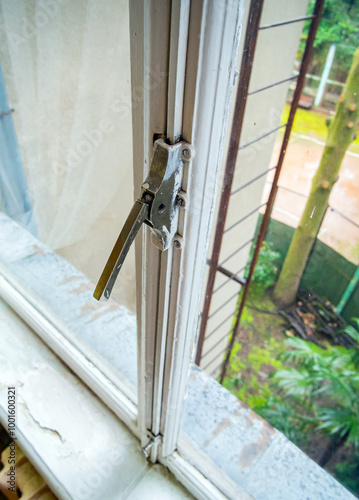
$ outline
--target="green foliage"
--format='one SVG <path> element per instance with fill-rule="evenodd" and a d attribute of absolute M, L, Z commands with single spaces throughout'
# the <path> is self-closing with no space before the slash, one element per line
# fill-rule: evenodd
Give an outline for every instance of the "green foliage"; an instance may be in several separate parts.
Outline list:
<path fill-rule="evenodd" d="M 276 355 L 283 349 L 280 343 L 271 338 L 266 348 L 261 348 L 258 346 L 254 345 L 248 355 L 245 363 L 243 358 L 240 357 L 242 345 L 236 342 L 232 351 L 227 372 L 228 376 L 224 380 L 223 385 L 237 397 L 242 401 L 248 404 L 250 408 L 254 408 L 266 406 L 271 395 L 271 389 L 268 383 L 261 380 L 260 370 L 265 364 L 266 370 L 274 370 L 281 368 L 282 364 Z"/>
<path fill-rule="evenodd" d="M 230 359 L 230 363 L 231 369 L 235 372 L 239 372 L 244 369 L 245 369 L 245 366 L 238 355 L 238 353 L 242 347 L 240 343 L 237 342 L 236 341 L 232 351 Z"/>
<path fill-rule="evenodd" d="M 278 370 L 282 367 L 281 361 L 273 357 L 272 356 L 269 348 L 263 349 L 257 346 L 253 346 L 252 350 L 248 355 L 248 361 L 252 369 L 256 372 L 258 372 L 263 364 L 271 365 L 274 368 Z M 275 343 L 275 339 L 269 339 L 273 348 L 273 343 Z"/>
<path fill-rule="evenodd" d="M 267 407 L 269 399 L 271 395 L 271 390 L 268 383 L 259 382 L 256 376 L 252 374 L 247 383 L 245 378 L 240 373 L 224 380 L 223 386 L 226 388 L 239 399 L 251 408 L 256 408 Z"/>
<path fill-rule="evenodd" d="M 238 392 L 243 386 L 241 372 L 246 368 L 244 363 L 240 359 L 238 355 L 241 348 L 241 343 L 235 342 L 231 355 L 229 362 L 229 370 L 232 375 L 230 377 L 226 377 L 223 382 L 223 386 L 238 397 Z"/>
<path fill-rule="evenodd" d="M 266 405 L 260 406 L 254 410 L 297 444 L 306 447 L 311 445 L 313 433 L 319 430 L 331 438 L 326 452 L 335 453 L 336 447 L 333 443 L 339 443 L 340 439 L 355 446 L 345 448 L 351 459 L 346 459 L 333 471 L 338 479 L 354 491 L 359 492 L 359 462 L 352 454 L 359 455 L 359 375 L 357 369 L 359 346 L 359 331 L 348 325 L 343 329 L 356 342 L 350 350 L 340 346 L 327 345 L 325 350 L 316 345 L 298 338 L 291 338 L 284 341 L 287 349 L 279 358 L 287 366 L 276 371 L 271 378 L 271 387 L 273 391 Z M 358 327 L 359 321 L 355 320 Z"/>
<path fill-rule="evenodd" d="M 253 281 L 262 285 L 265 289 L 274 284 L 278 273 L 278 269 L 277 264 L 281 257 L 280 252 L 272 250 L 271 245 L 264 241 L 261 246 L 256 266 L 254 272 L 252 280 Z M 254 252 L 254 246 L 252 246 L 249 257 L 249 262 L 252 260 Z M 245 271 L 245 278 L 247 278 L 249 270 L 249 264 L 248 264 Z"/>
<path fill-rule="evenodd" d="M 313 109 L 310 110 L 298 108 L 295 115 L 292 131 L 297 134 L 309 136 L 317 138 L 325 142 L 328 132 L 328 127 L 326 123 L 326 116 L 320 112 Z M 348 150 L 359 153 L 359 131 L 357 128 L 356 137 L 350 145 Z M 288 121 L 290 109 L 290 105 L 286 102 L 281 120 L 283 124 Z M 353 255 L 358 255 L 359 251 L 359 243 L 355 249 L 355 242 L 351 241 L 350 244 L 353 249 Z M 318 84 L 316 81 L 316 87 Z"/>
<path fill-rule="evenodd" d="M 303 419 L 299 418 L 296 408 L 289 402 L 272 393 L 268 399 L 267 404 L 256 407 L 254 410 L 265 419 L 270 422 L 273 426 L 288 437 L 291 441 L 298 443 L 302 441 L 305 424 Z"/>
<path fill-rule="evenodd" d="M 251 389 L 256 392 L 253 394 L 250 393 L 248 394 L 246 402 L 250 408 L 255 408 L 259 407 L 260 408 L 268 405 L 268 401 L 271 395 L 271 390 L 268 383 L 259 383 L 257 378 L 253 375 L 251 383 Z"/>
<path fill-rule="evenodd" d="M 332 454 L 335 447 L 331 446 L 342 436 L 348 444 L 339 457 L 346 465 L 335 470 L 334 460 L 330 462 L 328 470 L 347 486 L 359 492 L 359 482 L 354 475 L 358 466 L 352 464 L 355 446 L 359 444 L 359 375 L 357 370 L 359 358 L 359 331 L 348 324 L 343 330 L 354 340 L 352 349 L 339 346 L 327 344 L 325 349 L 296 337 L 291 337 L 283 341 L 281 336 L 271 337 L 277 330 L 271 331 L 273 316 L 263 316 L 258 319 L 258 315 L 251 312 L 245 324 L 244 343 L 235 342 L 225 379 L 223 385 L 242 401 L 309 454 L 320 454 L 328 449 Z M 261 299 L 256 298 L 253 303 L 262 308 L 268 309 L 268 296 L 262 292 Z M 318 432 L 323 434 L 319 441 L 322 449 L 318 450 Z M 359 319 L 354 322 L 359 328 Z"/>
<path fill-rule="evenodd" d="M 359 390 L 359 376 L 355 364 L 358 358 L 359 343 L 359 333 L 352 326 L 345 329 L 351 331 L 352 337 L 357 342 L 354 348 L 344 350 L 335 346 L 329 346 L 325 350 L 311 343 L 298 338 L 291 338 L 284 342 L 291 349 L 282 354 L 282 359 L 291 362 L 295 366 L 279 370 L 273 375 L 274 385 L 283 391 L 289 403 L 300 412 L 298 416 L 308 423 L 312 423 L 318 429 L 337 438 L 346 436 L 347 441 L 359 447 L 359 402 L 358 398 Z"/>
<path fill-rule="evenodd" d="M 359 492 L 359 462 L 357 461 L 353 463 L 343 462 L 345 463 L 339 463 L 336 465 L 335 474 L 336 478 L 342 483 L 344 484 L 350 489 L 355 492 Z"/>
<path fill-rule="evenodd" d="M 348 407 L 344 408 L 319 408 L 317 418 L 321 423 L 318 427 L 318 429 L 327 430 L 332 435 L 343 437 L 347 435 L 348 442 L 353 442 L 357 447 L 359 443 L 359 418 L 358 411 L 353 411 L 353 409 Z"/>
<path fill-rule="evenodd" d="M 253 323 L 254 318 L 253 315 L 252 311 L 248 308 L 246 306 L 243 310 L 241 320 L 241 324 L 248 324 Z M 232 328 L 233 328 L 234 325 L 236 320 L 236 314 L 234 317 Z M 237 312 L 240 301 L 240 296 L 238 301 L 237 308 Z"/>
<path fill-rule="evenodd" d="M 354 52 L 359 45 L 359 4 L 358 0 L 326 0 L 324 4 L 321 20 L 318 29 L 314 44 L 314 60 L 318 68 L 317 73 L 322 70 L 329 48 L 332 43 L 336 43 L 336 53 L 332 73 L 335 77 L 344 80 L 349 69 Z M 308 12 L 312 13 L 315 4 L 315 0 L 310 0 Z M 307 21 L 303 31 L 306 36 L 309 31 L 310 22 Z M 300 49 L 303 54 L 304 49 L 305 40 L 302 40 Z"/>
<path fill-rule="evenodd" d="M 357 318 L 352 318 L 352 321 L 356 323 L 357 328 L 355 330 L 354 326 L 348 325 L 344 328 L 343 327 L 343 332 L 347 333 L 353 340 L 359 344 L 359 319 Z M 353 349 L 351 353 L 351 361 L 356 369 L 358 370 L 359 368 L 359 349 Z"/>

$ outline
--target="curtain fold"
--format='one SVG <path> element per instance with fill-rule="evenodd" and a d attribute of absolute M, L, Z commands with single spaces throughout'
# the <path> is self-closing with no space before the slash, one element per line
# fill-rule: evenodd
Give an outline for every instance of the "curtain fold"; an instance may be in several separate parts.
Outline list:
<path fill-rule="evenodd" d="M 133 199 L 132 176 L 132 156 L 129 29 L 127 1 L 116 0 L 71 2 L 67 0 L 1 0 L 0 56 L 11 106 L 15 109 L 14 120 L 30 194 L 41 240 L 54 249 L 72 245 L 85 237 L 97 223 L 106 223 L 107 213 L 119 211 L 119 223 L 126 216 Z"/>

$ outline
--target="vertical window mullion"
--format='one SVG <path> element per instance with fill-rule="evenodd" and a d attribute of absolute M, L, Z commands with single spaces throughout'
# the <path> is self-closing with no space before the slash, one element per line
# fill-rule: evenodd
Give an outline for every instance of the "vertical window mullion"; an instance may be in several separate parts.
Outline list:
<path fill-rule="evenodd" d="M 186 66 L 186 76 L 183 107 L 182 138 L 193 146 L 195 154 L 184 176 L 182 187 L 187 193 L 188 205 L 183 219 L 180 223 L 179 232 L 183 237 L 183 245 L 181 251 L 174 251 L 172 275 L 165 373 L 164 380 L 161 431 L 163 439 L 161 460 L 165 460 L 176 450 L 190 364 L 192 360 L 196 329 L 198 323 L 200 303 L 209 237 L 209 231 L 212 220 L 227 123 L 229 115 L 229 105 L 232 92 L 242 13 L 242 2 L 220 2 L 214 0 L 191 3 Z"/>
<path fill-rule="evenodd" d="M 228 116 L 235 64 L 235 56 L 238 43 L 242 4 L 237 2 L 173 0 L 144 0 L 130 3 L 131 68 L 133 103 L 134 173 L 136 194 L 146 176 L 152 159 L 154 137 L 161 135 L 170 141 L 184 140 L 193 146 L 195 155 L 192 161 L 186 162 L 181 189 L 187 192 L 188 205 L 180 210 L 178 232 L 183 238 L 182 248 L 171 248 L 163 253 L 152 244 L 150 232 L 145 227 L 142 238 L 136 240 L 139 397 L 139 424 L 142 447 L 146 449 L 152 461 L 165 460 L 176 448 L 187 377 L 192 356 L 210 224 L 212 217 L 226 124 Z M 140 88 L 143 92 L 143 98 L 137 98 Z"/>
<path fill-rule="evenodd" d="M 133 130 L 133 159 L 135 195 L 140 191 L 140 187 L 147 175 L 152 160 L 154 139 L 160 136 L 166 137 L 167 129 L 168 82 L 169 66 L 169 51 L 171 20 L 171 3 L 166 0 L 138 0 L 130 3 L 131 71 Z M 157 434 L 159 426 L 159 417 L 161 410 L 161 403 L 163 372 L 163 346 L 166 336 L 165 312 L 168 306 L 160 297 L 160 292 L 166 285 L 166 274 L 170 266 L 170 251 L 162 253 L 151 241 L 151 233 L 145 227 L 142 231 L 142 238 L 137 238 L 135 243 L 136 257 L 136 283 L 138 338 L 138 421 L 142 447 L 148 449 L 151 434 Z M 157 461 L 157 447 L 153 446 L 150 451 L 151 461 Z"/>

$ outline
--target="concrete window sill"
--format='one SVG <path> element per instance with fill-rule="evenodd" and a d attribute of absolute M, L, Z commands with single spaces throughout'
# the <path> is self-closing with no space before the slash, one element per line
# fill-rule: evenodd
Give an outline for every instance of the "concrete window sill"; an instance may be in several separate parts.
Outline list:
<path fill-rule="evenodd" d="M 7 386 L 16 386 L 16 436 L 21 447 L 57 496 L 62 499 L 82 500 L 153 499 L 177 499 L 192 498 L 162 465 L 151 466 L 142 454 L 138 440 L 124 425 L 50 350 L 24 322 L 1 299 L 0 304 L 0 342 L 1 346 L 0 363 L 0 418 L 3 425 L 7 429 Z"/>
<path fill-rule="evenodd" d="M 58 496 L 65 499 L 170 498 L 190 498 L 190 494 L 160 465 L 150 466 L 140 450 L 138 440 L 127 428 L 70 370 L 2 300 L 0 306 L 0 418 L 6 428 L 6 391 L 8 385 L 15 385 L 18 391 L 17 430 L 19 440 L 24 450 Z M 227 497 L 246 500 L 290 500 L 309 498 L 328 500 L 355 499 L 348 491 L 282 435 L 201 370 L 193 366 L 191 371 L 178 451 L 206 476 L 218 484 Z M 94 314 L 91 307 L 93 284 L 76 269 L 0 212 L 0 259 L 34 295 L 46 301 L 46 305 L 69 326 L 81 349 L 90 349 L 85 354 L 118 384 L 126 383 L 134 400 L 136 392 L 136 322 L 133 314 L 113 302 L 111 306 L 104 304 L 101 314 Z"/>

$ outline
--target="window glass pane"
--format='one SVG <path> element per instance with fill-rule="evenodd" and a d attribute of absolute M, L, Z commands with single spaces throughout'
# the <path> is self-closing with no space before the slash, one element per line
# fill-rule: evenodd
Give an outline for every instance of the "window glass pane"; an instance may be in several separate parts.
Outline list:
<path fill-rule="evenodd" d="M 131 248 L 109 302 L 98 303 L 91 295 L 133 202 L 131 92 L 128 1 L 74 2 L 55 0 L 48 2 L 19 0 L 15 2 L 1 2 L 0 57 L 2 72 L 1 86 L 0 175 L 1 210 L 40 241 L 37 252 L 26 249 L 11 252 L 9 234 L 13 235 L 12 244 L 36 247 L 36 240 L 15 235 L 14 225 L 5 227 L 6 217 L 2 215 L 3 235 L 1 258 L 18 277 L 71 325 L 78 341 L 82 340 L 101 355 L 104 366 L 115 368 L 127 378 L 132 385 L 136 384 L 136 349 L 134 252 Z M 57 252 L 55 258 L 49 251 Z"/>
<path fill-rule="evenodd" d="M 283 143 L 290 107 L 296 96 L 295 89 L 311 21 L 292 21 L 305 15 L 307 4 L 298 2 L 265 2 L 258 36 L 240 140 L 240 146 L 227 210 L 220 190 L 208 259 L 206 290 L 203 301 L 197 361 L 202 371 L 192 368 L 183 424 L 182 451 L 189 450 L 188 439 L 239 485 L 256 498 L 318 498 L 329 484 L 338 489 L 337 498 L 351 497 L 321 467 L 355 494 L 359 494 L 357 445 L 359 441 L 358 373 L 359 333 L 358 317 L 359 165 L 357 74 L 359 65 L 359 52 L 355 55 L 350 77 L 349 72 L 359 40 L 346 33 L 346 51 L 327 35 L 336 17 L 344 14 L 329 4 L 324 9 L 312 60 L 307 71 L 289 144 Z M 345 3 L 345 17 L 352 23 L 359 17 L 359 10 Z M 306 483 L 306 493 L 298 493 L 304 469 L 311 476 Z M 219 244 L 215 234 L 224 217 L 225 223 Z M 278 180 L 275 175 L 285 152 L 285 160 Z M 256 257 L 256 243 L 263 233 Z M 314 2 L 310 2 L 308 14 L 312 14 Z M 247 67 L 238 78 L 246 78 Z M 296 447 L 317 463 L 307 459 Z M 224 386 L 218 388 L 214 378 Z"/>

